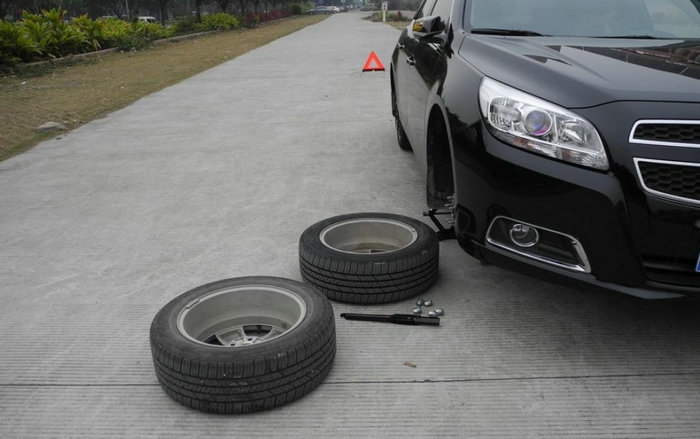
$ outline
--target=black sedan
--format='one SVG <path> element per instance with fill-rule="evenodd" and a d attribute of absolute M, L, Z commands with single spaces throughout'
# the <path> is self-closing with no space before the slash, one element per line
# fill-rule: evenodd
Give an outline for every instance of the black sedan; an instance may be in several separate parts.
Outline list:
<path fill-rule="evenodd" d="M 700 297 L 700 0 L 424 0 L 411 24 L 402 32 L 393 54 L 391 69 L 392 106 L 400 148 L 414 151 L 425 173 L 428 205 L 433 208 L 450 207 L 459 244 L 474 257 L 517 271 L 597 289 L 613 290 L 645 298 Z"/>

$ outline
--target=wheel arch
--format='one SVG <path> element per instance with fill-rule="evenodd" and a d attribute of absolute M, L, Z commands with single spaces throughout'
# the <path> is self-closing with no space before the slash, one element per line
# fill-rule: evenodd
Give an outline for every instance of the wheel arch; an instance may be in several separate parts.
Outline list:
<path fill-rule="evenodd" d="M 396 103 L 396 97 L 397 99 L 396 91 L 395 80 L 394 78 L 395 74 L 393 62 L 390 66 L 390 87 L 392 98 L 392 115 L 395 117 L 399 117 L 398 110 Z"/>
<path fill-rule="evenodd" d="M 440 208 L 449 202 L 448 197 L 455 194 L 452 137 L 446 109 L 436 100 L 431 106 L 427 118 L 426 141 L 426 198 L 428 206 L 432 208 Z"/>

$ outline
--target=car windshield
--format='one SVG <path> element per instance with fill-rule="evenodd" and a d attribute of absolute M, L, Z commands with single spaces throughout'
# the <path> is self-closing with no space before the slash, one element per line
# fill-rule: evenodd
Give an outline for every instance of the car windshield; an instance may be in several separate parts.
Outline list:
<path fill-rule="evenodd" d="M 700 0 L 471 0 L 471 7 L 465 10 L 466 15 L 465 20 L 474 33 L 481 33 L 501 35 L 536 36 L 540 35 L 631 38 L 665 38 L 700 39 Z"/>

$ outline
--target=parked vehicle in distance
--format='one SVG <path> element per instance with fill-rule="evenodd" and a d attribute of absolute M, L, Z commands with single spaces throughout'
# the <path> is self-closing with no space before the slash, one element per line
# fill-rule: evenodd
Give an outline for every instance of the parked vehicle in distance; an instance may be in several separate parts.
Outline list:
<path fill-rule="evenodd" d="M 138 18 L 137 16 L 137 21 L 141 22 L 150 23 L 157 23 L 158 21 L 156 17 L 150 16 L 139 16 Z"/>
<path fill-rule="evenodd" d="M 450 207 L 459 244 L 472 255 L 484 261 L 536 276 L 595 289 L 612 290 L 645 298 L 700 297 L 700 1 L 691 0 L 424 0 L 413 20 L 401 34 L 391 61 L 392 106 L 400 148 L 414 151 L 426 177 L 427 202 L 431 208 Z"/>
<path fill-rule="evenodd" d="M 331 14 L 339 12 L 339 8 L 332 6 L 318 6 L 308 11 L 308 14 L 312 15 L 319 14 Z"/>

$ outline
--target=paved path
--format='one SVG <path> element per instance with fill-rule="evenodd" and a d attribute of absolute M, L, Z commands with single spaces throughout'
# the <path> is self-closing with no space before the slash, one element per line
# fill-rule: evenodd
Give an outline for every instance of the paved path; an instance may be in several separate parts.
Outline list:
<path fill-rule="evenodd" d="M 427 296 L 447 310 L 441 328 L 413 328 L 337 320 L 338 354 L 329 378 L 307 397 L 276 410 L 248 416 L 213 416 L 187 409 L 168 398 L 156 382 L 148 342 L 148 328 L 155 313 L 179 292 L 210 281 L 242 275 L 275 275 L 299 280 L 296 240 L 308 225 L 332 215 L 360 211 L 386 211 L 418 217 L 423 207 L 423 181 L 413 157 L 397 148 L 389 106 L 389 73 L 359 72 L 372 49 L 388 67 L 398 32 L 389 26 L 362 21 L 360 13 L 340 14 L 160 92 L 0 164 L 0 438 L 211 437 L 603 437 L 698 437 L 700 432 L 700 306 L 648 303 L 617 296 L 590 294 L 526 278 L 491 267 L 483 267 L 451 242 L 441 243 L 441 278 Z M 335 312 L 408 312 L 412 301 L 373 307 L 334 304 Z M 402 365 L 407 359 L 417 364 L 416 369 Z"/>

